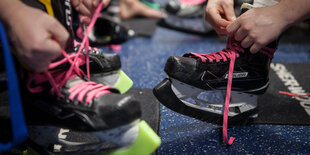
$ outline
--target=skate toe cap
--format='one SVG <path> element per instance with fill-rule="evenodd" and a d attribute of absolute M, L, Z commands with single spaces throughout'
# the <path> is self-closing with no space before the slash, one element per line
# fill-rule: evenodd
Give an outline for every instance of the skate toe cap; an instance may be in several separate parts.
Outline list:
<path fill-rule="evenodd" d="M 99 98 L 101 105 L 99 105 L 98 112 L 101 117 L 109 128 L 112 128 L 128 124 L 140 118 L 141 116 L 141 110 L 139 102 L 135 100 L 133 96 L 124 94 L 123 95 L 111 93 L 104 95 Z"/>
<path fill-rule="evenodd" d="M 165 66 L 165 71 L 168 75 L 170 77 L 175 78 L 182 81 L 187 79 L 191 79 L 193 77 L 197 77 L 197 60 L 192 58 L 184 57 L 172 56 L 168 58 L 168 59 Z"/>

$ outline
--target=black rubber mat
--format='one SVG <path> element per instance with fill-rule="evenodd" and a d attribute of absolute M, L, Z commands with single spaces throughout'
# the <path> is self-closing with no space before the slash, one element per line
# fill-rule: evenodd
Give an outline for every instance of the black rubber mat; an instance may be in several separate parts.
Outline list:
<path fill-rule="evenodd" d="M 140 17 L 136 17 L 131 19 L 125 20 L 123 20 L 122 23 L 123 24 L 127 26 L 135 31 L 136 35 L 144 37 L 151 37 L 153 36 L 155 32 L 157 27 L 157 23 L 159 22 L 159 19 L 153 18 Z"/>
<path fill-rule="evenodd" d="M 258 110 L 259 108 L 258 118 L 254 120 L 255 123 L 260 124 L 272 124 L 295 125 L 310 125 L 310 96 L 300 97 L 294 97 L 286 95 L 280 94 L 279 91 L 289 92 L 298 94 L 310 92 L 310 63 L 272 63 L 270 71 L 270 85 L 267 91 L 264 95 L 258 97 Z"/>
<path fill-rule="evenodd" d="M 130 94 L 134 95 L 136 99 L 140 102 L 142 111 L 142 119 L 143 121 L 144 119 L 157 134 L 159 130 L 160 120 L 160 102 L 157 100 L 153 94 L 152 89 L 131 88 L 127 93 Z"/>

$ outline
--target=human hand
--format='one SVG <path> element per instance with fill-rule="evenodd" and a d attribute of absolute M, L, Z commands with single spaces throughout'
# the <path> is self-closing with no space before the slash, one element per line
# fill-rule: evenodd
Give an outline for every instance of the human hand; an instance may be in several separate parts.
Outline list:
<path fill-rule="evenodd" d="M 227 35 L 226 27 L 236 19 L 236 18 L 233 5 L 235 1 L 231 0 L 209 0 L 206 7 L 206 13 L 205 20 L 209 22 L 210 24 L 214 29 L 217 33 L 219 35 Z"/>
<path fill-rule="evenodd" d="M 227 31 L 230 36 L 234 36 L 235 40 L 240 41 L 243 48 L 250 48 L 250 53 L 255 53 L 272 41 L 276 40 L 279 36 L 289 25 L 284 17 L 283 11 L 281 11 L 275 4 L 274 6 L 259 8 L 254 8 L 246 12 L 236 19 L 234 22 L 227 26 Z"/>
<path fill-rule="evenodd" d="M 71 0 L 71 2 L 73 6 L 81 15 L 80 19 L 82 23 L 86 24 L 84 25 L 89 25 L 93 14 L 98 6 L 101 0 Z M 103 8 L 105 8 L 110 2 L 110 0 L 102 0 L 104 1 Z"/>
<path fill-rule="evenodd" d="M 17 55 L 20 61 L 21 61 L 28 67 L 29 67 L 35 71 L 41 72 L 47 70 L 50 62 L 59 56 L 64 48 L 69 36 L 68 32 L 65 29 L 57 20 L 45 13 L 37 9 L 32 8 L 23 4 L 16 5 L 17 9 L 10 17 L 6 22 L 8 29 L 8 33 L 13 44 L 16 49 Z"/>

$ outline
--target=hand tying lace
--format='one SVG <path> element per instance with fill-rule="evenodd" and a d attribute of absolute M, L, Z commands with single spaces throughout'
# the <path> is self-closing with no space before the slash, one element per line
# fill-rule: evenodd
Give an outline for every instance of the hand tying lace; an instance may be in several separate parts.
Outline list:
<path fill-rule="evenodd" d="M 40 84 L 44 82 L 49 81 L 52 87 L 50 91 L 51 94 L 55 94 L 55 92 L 58 97 L 62 97 L 60 90 L 66 83 L 68 80 L 73 78 L 77 76 L 83 78 L 85 74 L 79 67 L 85 64 L 85 55 L 81 52 L 85 46 L 86 56 L 87 74 L 89 79 L 89 56 L 88 56 L 90 48 L 89 46 L 88 35 L 93 27 L 97 19 L 100 14 L 100 11 L 103 5 L 103 1 L 101 1 L 96 10 L 94 14 L 90 24 L 86 31 L 86 35 L 83 39 L 79 49 L 77 53 L 68 55 L 64 50 L 62 53 L 64 58 L 56 62 L 51 63 L 49 66 L 49 70 L 53 69 L 58 66 L 64 63 L 70 63 L 71 67 L 67 70 L 56 71 L 52 73 L 48 71 L 44 72 L 44 74 L 40 73 L 30 73 L 29 78 L 27 82 L 27 87 L 29 91 L 35 93 L 41 92 L 45 89 L 41 86 L 31 87 L 31 83 Z M 98 84 L 94 82 L 88 81 L 84 81 L 86 82 L 79 83 L 75 85 L 67 90 L 72 94 L 68 95 L 70 100 L 74 100 L 78 94 L 77 100 L 81 102 L 86 95 L 86 103 L 91 103 L 92 99 L 99 96 L 110 92 L 108 89 L 111 87 L 102 84 Z"/>

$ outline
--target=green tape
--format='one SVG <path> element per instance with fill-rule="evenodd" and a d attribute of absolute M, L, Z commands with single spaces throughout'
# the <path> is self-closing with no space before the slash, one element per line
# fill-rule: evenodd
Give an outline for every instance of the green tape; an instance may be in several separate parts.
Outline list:
<path fill-rule="evenodd" d="M 155 151 L 160 145 L 161 144 L 161 140 L 159 137 L 145 121 L 141 121 L 139 124 L 139 133 L 137 139 L 133 145 L 128 148 L 124 149 L 122 149 L 106 154 L 109 155 L 148 155 Z"/>
<path fill-rule="evenodd" d="M 120 77 L 119 80 L 113 87 L 119 90 L 121 93 L 122 94 L 126 92 L 132 87 L 133 83 L 133 81 L 121 70 L 119 70 L 118 73 Z"/>

